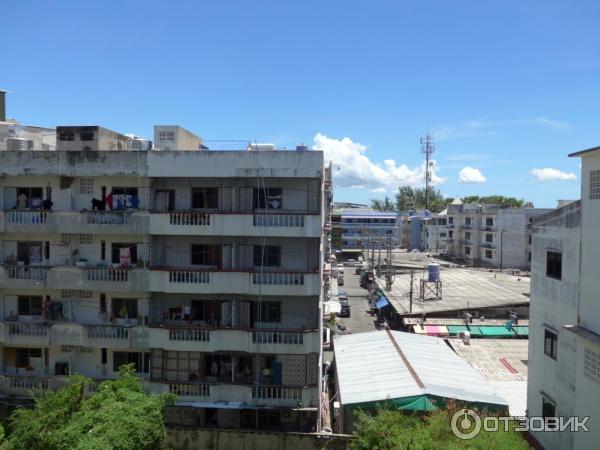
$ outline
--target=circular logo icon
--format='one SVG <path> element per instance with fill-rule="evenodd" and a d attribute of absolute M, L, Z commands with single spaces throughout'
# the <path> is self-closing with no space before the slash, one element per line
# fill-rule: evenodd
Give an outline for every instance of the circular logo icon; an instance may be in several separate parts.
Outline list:
<path fill-rule="evenodd" d="M 452 416 L 451 423 L 451 428 L 454 435 L 460 439 L 465 440 L 471 439 L 477 436 L 481 429 L 481 419 L 475 411 L 470 409 L 460 409 Z"/>

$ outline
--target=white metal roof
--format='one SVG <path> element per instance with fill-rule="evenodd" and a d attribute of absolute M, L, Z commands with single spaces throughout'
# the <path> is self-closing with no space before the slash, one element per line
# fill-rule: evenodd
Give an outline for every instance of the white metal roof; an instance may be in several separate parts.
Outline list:
<path fill-rule="evenodd" d="M 443 339 L 396 331 L 374 331 L 335 337 L 334 343 L 335 356 L 341 401 L 343 405 L 357 404 L 424 395 L 430 395 L 460 400 L 468 402 L 478 402 L 497 405 L 508 405 L 497 390 L 485 381 L 481 375 L 449 348 Z M 418 378 L 424 386 L 422 389 L 395 347 L 390 334 L 394 339 Z"/>

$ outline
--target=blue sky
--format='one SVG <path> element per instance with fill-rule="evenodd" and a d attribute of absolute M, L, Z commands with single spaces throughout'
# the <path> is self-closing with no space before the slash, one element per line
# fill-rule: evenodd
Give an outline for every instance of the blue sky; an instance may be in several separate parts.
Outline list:
<path fill-rule="evenodd" d="M 600 5 L 597 1 L 385 1 L 221 1 L 217 2 L 89 1 L 24 1 L 4 3 L 0 11 L 4 40 L 0 77 L 0 88 L 9 89 L 8 115 L 26 123 L 53 126 L 59 124 L 100 124 L 122 132 L 151 137 L 154 123 L 180 124 L 207 139 L 245 139 L 271 142 L 289 148 L 300 142 L 323 148 L 336 165 L 335 200 L 366 201 L 392 191 L 398 183 L 419 184 L 422 167 L 419 140 L 428 130 L 436 139 L 435 176 L 439 188 L 449 196 L 500 194 L 526 198 L 541 207 L 554 206 L 557 198 L 579 198 L 579 160 L 567 158 L 567 153 L 600 144 L 597 132 L 600 98 L 600 34 L 597 27 Z"/>

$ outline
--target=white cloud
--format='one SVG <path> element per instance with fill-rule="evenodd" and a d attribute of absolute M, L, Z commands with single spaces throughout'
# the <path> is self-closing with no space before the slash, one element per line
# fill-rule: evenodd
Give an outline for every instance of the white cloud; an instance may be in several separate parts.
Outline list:
<path fill-rule="evenodd" d="M 540 181 L 545 181 L 568 180 L 576 180 L 577 178 L 575 174 L 571 172 L 564 172 L 557 169 L 551 168 L 533 168 L 530 173 L 536 178 Z"/>
<path fill-rule="evenodd" d="M 473 167 L 467 166 L 460 171 L 458 175 L 460 183 L 482 183 L 486 182 L 486 178 L 481 171 Z"/>
<path fill-rule="evenodd" d="M 368 150 L 367 146 L 353 141 L 349 138 L 337 139 L 331 138 L 318 132 L 314 139 L 314 149 L 323 150 L 326 163 L 332 160 L 334 181 L 337 186 L 369 189 L 374 192 L 395 191 L 400 185 L 408 185 L 415 186 L 423 184 L 424 180 L 425 166 L 424 162 L 420 167 L 410 168 L 405 164 L 399 164 L 391 159 L 384 160 L 383 163 L 374 163 L 366 154 Z M 441 184 L 445 180 L 436 174 L 436 162 L 431 160 L 432 184 Z"/>

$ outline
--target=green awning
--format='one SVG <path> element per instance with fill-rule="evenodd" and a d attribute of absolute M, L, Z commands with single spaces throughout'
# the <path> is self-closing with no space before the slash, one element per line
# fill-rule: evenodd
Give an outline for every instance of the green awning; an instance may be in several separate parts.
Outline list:
<path fill-rule="evenodd" d="M 480 328 L 483 336 L 488 337 L 514 337 L 516 332 L 509 330 L 503 326 L 482 326 Z"/>
<path fill-rule="evenodd" d="M 528 336 L 529 334 L 529 327 L 527 326 L 517 326 L 516 329 L 516 336 Z"/>
<path fill-rule="evenodd" d="M 466 327 L 467 331 L 469 331 L 471 336 L 483 336 L 482 330 L 480 329 L 484 327 L 472 326 L 470 325 Z"/>
<path fill-rule="evenodd" d="M 448 325 L 447 328 L 449 332 L 450 335 L 455 335 L 459 333 L 457 332 L 463 331 L 467 331 L 467 330 L 466 326 L 460 325 Z"/>

